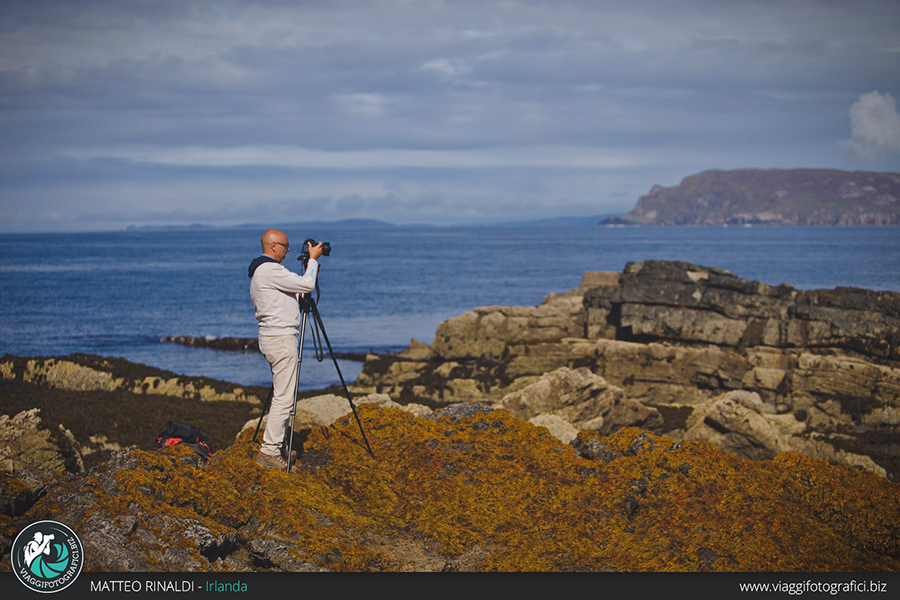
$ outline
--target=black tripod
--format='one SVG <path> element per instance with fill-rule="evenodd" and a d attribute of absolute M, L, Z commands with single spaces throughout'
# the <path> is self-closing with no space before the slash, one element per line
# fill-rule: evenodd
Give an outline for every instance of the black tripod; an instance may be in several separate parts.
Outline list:
<path fill-rule="evenodd" d="M 292 449 L 296 408 L 306 329 L 309 314 L 314 318 L 309 322 L 316 359 L 321 363 L 324 359 L 324 353 L 321 340 L 324 340 L 356 421 L 359 427 L 368 452 L 373 459 L 375 456 L 370 446 L 353 401 L 340 369 L 332 347 L 326 333 L 325 328 L 317 308 L 317 303 L 310 294 L 301 294 L 298 299 L 300 310 L 302 315 L 300 329 L 299 352 L 297 367 L 296 386 L 294 390 L 294 401 L 290 415 L 289 436 L 287 451 L 287 472 L 291 472 L 292 460 Z M 253 439 L 255 443 L 264 416 L 270 405 L 274 394 L 274 387 L 272 387 L 261 415 Z M 315 287 L 318 293 L 318 281 Z"/>

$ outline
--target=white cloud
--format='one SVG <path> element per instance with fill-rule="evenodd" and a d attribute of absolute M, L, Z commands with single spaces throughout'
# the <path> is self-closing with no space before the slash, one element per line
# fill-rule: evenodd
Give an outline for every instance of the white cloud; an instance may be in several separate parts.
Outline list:
<path fill-rule="evenodd" d="M 859 99 L 850 109 L 850 119 L 852 131 L 851 138 L 843 143 L 861 157 L 874 160 L 889 153 L 900 153 L 900 113 L 897 108 L 897 104 L 893 97 L 890 93 L 880 94 L 877 90 L 862 95 Z"/>
<path fill-rule="evenodd" d="M 442 58 L 431 60 L 426 62 L 418 69 L 422 71 L 431 71 L 447 79 L 452 79 L 469 74 L 471 72 L 471 68 L 461 60 Z"/>
<path fill-rule="evenodd" d="M 378 94 L 364 93 L 338 95 L 334 98 L 347 112 L 357 116 L 366 117 L 381 117 L 385 115 L 387 102 L 384 96 Z"/>

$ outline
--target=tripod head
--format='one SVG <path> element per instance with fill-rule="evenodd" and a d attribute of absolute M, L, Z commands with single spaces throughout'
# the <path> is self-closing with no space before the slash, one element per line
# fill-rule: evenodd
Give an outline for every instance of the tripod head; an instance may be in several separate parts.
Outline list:
<path fill-rule="evenodd" d="M 316 284 L 316 299 L 313 299 L 311 293 L 307 293 L 301 294 L 298 298 L 298 302 L 301 313 L 310 313 L 315 311 L 318 303 L 319 290 L 318 281 Z"/>

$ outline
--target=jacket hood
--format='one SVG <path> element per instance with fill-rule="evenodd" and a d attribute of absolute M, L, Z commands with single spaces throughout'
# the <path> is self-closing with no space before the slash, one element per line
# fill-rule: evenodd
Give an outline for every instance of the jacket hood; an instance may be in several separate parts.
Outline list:
<path fill-rule="evenodd" d="M 265 255 L 261 255 L 255 259 L 251 262 L 248 268 L 248 277 L 252 278 L 257 268 L 261 265 L 270 262 L 279 262 L 272 257 Z"/>

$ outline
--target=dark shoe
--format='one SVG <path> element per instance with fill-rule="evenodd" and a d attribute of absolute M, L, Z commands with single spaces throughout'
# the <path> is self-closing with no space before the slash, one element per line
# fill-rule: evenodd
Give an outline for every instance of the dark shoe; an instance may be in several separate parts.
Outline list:
<path fill-rule="evenodd" d="M 280 455 L 271 455 L 260 452 L 257 457 L 256 461 L 259 465 L 270 468 L 278 469 L 282 471 L 287 471 L 287 463 Z"/>

